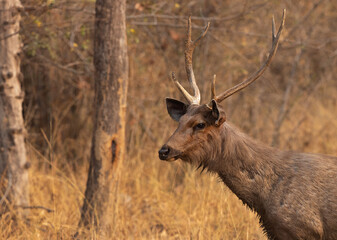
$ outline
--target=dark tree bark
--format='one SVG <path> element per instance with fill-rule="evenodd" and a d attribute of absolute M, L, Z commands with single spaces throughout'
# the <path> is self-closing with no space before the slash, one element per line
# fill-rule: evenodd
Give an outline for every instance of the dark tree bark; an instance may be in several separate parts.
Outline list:
<path fill-rule="evenodd" d="M 104 222 L 104 218 L 109 202 L 109 194 L 112 183 L 115 176 L 115 171 L 117 164 L 121 161 L 124 154 L 124 141 L 126 98 L 128 74 L 128 65 L 125 14 L 126 5 L 125 0 L 96 0 L 96 13 L 94 45 L 95 87 L 95 119 L 90 162 L 85 198 L 82 209 L 80 224 L 87 227 L 93 226 L 97 227 Z"/>
<path fill-rule="evenodd" d="M 27 206 L 29 201 L 28 190 L 28 168 L 29 164 L 27 163 L 24 136 L 25 131 L 22 110 L 23 93 L 21 89 L 21 85 L 20 81 L 22 77 L 20 70 L 20 62 L 21 42 L 19 38 L 20 19 L 20 15 L 19 11 L 22 7 L 19 0 L 2 0 L 0 3 L 0 92 L 0 174 L 1 180 L 0 205 L 1 213 L 8 207 L 7 202 L 16 206 Z"/>

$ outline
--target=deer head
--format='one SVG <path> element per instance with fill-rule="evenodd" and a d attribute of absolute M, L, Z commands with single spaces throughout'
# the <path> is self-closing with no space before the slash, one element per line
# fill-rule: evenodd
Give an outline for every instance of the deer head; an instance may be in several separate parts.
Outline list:
<path fill-rule="evenodd" d="M 194 94 L 193 96 L 188 93 L 176 79 L 175 74 L 172 73 L 171 78 L 188 102 L 187 104 L 171 98 L 166 98 L 166 103 L 168 112 L 172 119 L 179 122 L 179 126 L 173 134 L 159 151 L 159 157 L 161 160 L 172 161 L 179 159 L 189 162 L 195 163 L 199 165 L 205 165 L 219 154 L 221 150 L 221 142 L 226 137 L 224 131 L 222 131 L 223 126 L 226 121 L 226 115 L 224 110 L 219 104 L 225 99 L 248 86 L 261 76 L 271 62 L 277 50 L 281 33 L 285 22 L 285 11 L 284 9 L 281 23 L 276 35 L 274 17 L 272 23 L 272 45 L 266 60 L 258 70 L 245 80 L 233 87 L 218 95 L 215 92 L 215 74 L 211 86 L 211 98 L 210 102 L 200 105 L 200 92 L 196 83 L 192 65 L 192 57 L 194 49 L 200 41 L 206 34 L 209 28 L 210 23 L 208 23 L 205 29 L 197 39 L 193 41 L 191 39 L 191 18 L 188 19 L 187 38 L 185 42 L 185 66 L 187 77 Z"/>

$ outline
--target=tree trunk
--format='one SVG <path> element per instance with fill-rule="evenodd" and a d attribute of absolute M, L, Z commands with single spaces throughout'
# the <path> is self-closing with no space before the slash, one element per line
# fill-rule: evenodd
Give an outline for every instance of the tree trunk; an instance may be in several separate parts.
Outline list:
<path fill-rule="evenodd" d="M 20 70 L 20 60 L 21 42 L 19 38 L 20 18 L 20 14 L 21 4 L 19 0 L 2 0 L 0 3 L 0 78 L 0 163 L 1 189 L 0 207 L 2 210 L 7 209 L 2 204 L 10 203 L 19 206 L 27 206 L 29 201 L 28 190 L 28 170 L 29 165 L 26 158 L 26 152 L 24 140 L 24 135 L 25 131 L 22 113 L 22 103 L 24 94 L 21 88 L 21 84 L 22 76 Z"/>
<path fill-rule="evenodd" d="M 126 37 L 125 12 L 126 6 L 125 0 L 96 0 L 96 14 L 94 44 L 95 87 L 95 113 L 94 132 L 92 142 L 91 157 L 84 203 L 82 208 L 80 224 L 89 227 L 92 225 L 97 227 L 103 223 L 107 208 L 109 204 L 109 197 L 110 191 L 115 174 L 117 163 L 121 162 L 124 154 L 124 142 L 126 99 L 128 72 L 127 42 Z"/>

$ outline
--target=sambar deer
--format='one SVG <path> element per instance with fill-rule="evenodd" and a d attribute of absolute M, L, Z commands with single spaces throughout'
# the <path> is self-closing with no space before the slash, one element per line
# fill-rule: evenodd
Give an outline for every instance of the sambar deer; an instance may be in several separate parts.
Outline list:
<path fill-rule="evenodd" d="M 285 20 L 285 10 L 276 36 L 274 18 L 272 26 L 272 46 L 266 60 L 259 70 L 239 84 L 218 95 L 215 92 L 215 76 L 212 82 L 211 93 L 212 98 L 209 103 L 200 105 L 200 92 L 196 83 L 192 65 L 192 55 L 195 47 L 206 34 L 210 23 L 195 41 L 191 41 L 191 19 L 188 20 L 187 37 L 185 44 L 185 66 L 189 82 L 195 94 L 191 96 L 176 79 L 173 72 L 171 77 L 189 104 L 170 98 L 166 99 L 168 113 L 174 120 L 179 122 L 178 128 L 158 152 L 161 160 L 172 161 L 180 159 L 218 174 L 221 179 L 242 202 L 259 215 L 261 224 L 270 239 L 316 239 L 337 240 L 337 157 L 324 155 L 284 151 L 264 145 L 244 134 L 231 124 L 227 122 L 225 112 L 219 103 L 230 96 L 246 87 L 261 76 L 270 63 L 277 49 Z"/>

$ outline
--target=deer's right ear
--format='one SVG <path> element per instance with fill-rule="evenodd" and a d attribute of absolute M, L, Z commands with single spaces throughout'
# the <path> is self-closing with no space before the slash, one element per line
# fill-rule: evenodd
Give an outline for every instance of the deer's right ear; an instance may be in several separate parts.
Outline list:
<path fill-rule="evenodd" d="M 166 98 L 166 102 L 167 110 L 172 119 L 176 121 L 180 121 L 179 120 L 187 111 L 188 105 L 180 101 L 174 99 L 168 98 Z"/>
<path fill-rule="evenodd" d="M 213 99 L 212 102 L 212 116 L 215 120 L 214 124 L 218 127 L 223 124 L 226 120 L 226 116 L 224 111 L 219 109 L 217 102 Z"/>

